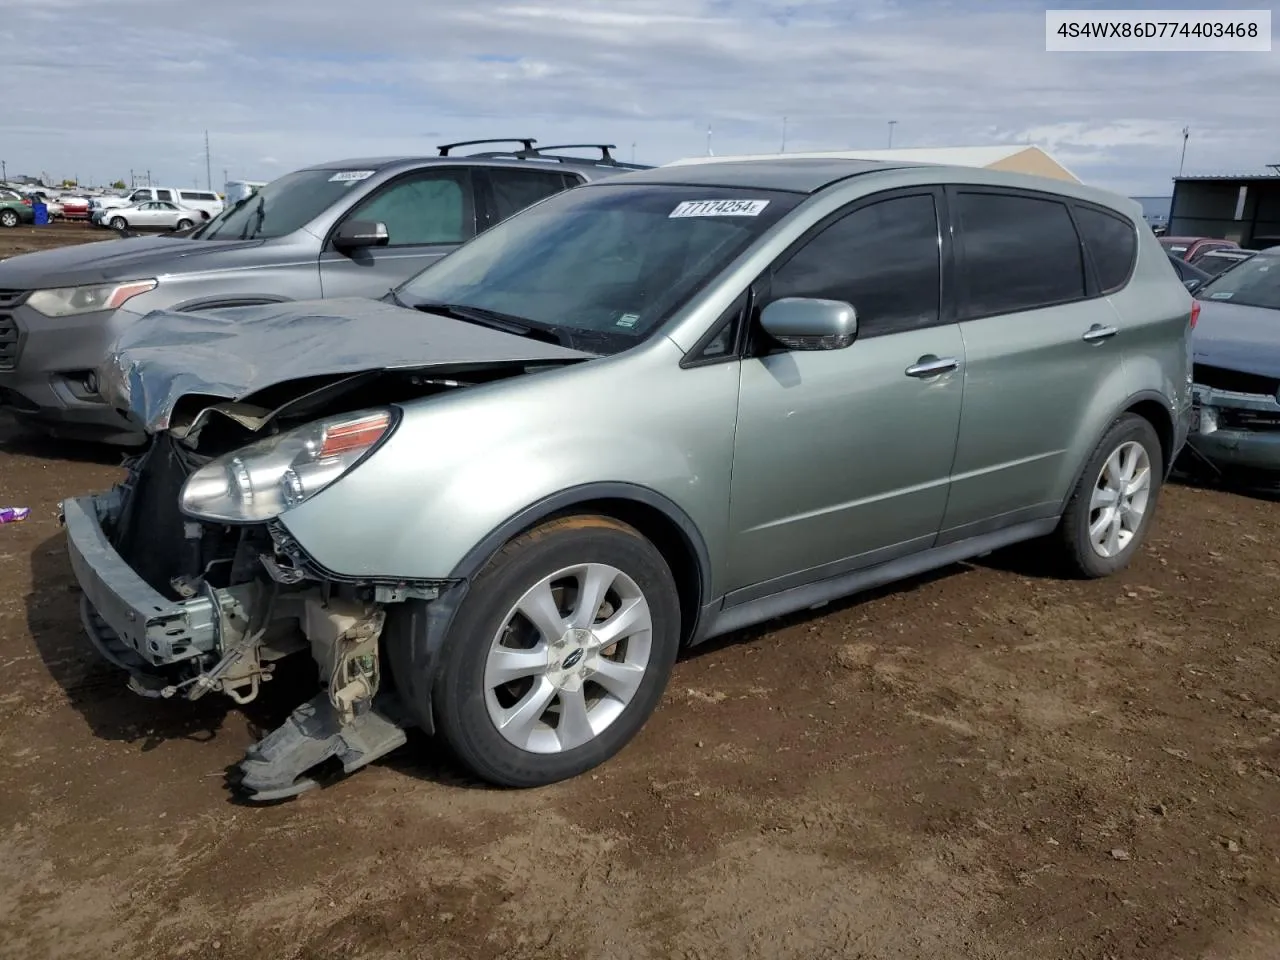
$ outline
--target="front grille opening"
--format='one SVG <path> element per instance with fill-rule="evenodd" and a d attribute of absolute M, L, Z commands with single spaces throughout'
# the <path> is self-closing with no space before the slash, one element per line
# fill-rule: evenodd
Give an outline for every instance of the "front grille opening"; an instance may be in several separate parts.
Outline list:
<path fill-rule="evenodd" d="M 1256 375 L 1203 364 L 1194 364 L 1193 369 L 1193 381 L 1198 385 L 1226 391 L 1275 397 L 1280 387 L 1280 378 Z"/>

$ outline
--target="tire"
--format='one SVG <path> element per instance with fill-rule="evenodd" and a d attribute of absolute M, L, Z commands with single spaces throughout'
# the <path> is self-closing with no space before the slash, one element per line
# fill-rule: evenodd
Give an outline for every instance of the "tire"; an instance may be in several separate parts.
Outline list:
<path fill-rule="evenodd" d="M 110 227 L 115 230 L 120 231 L 127 229 L 128 225 L 126 220 L 122 217 L 117 216 L 110 219 Z"/>
<path fill-rule="evenodd" d="M 0 210 L 0 226 L 7 228 L 14 228 L 18 226 L 20 222 L 20 218 L 16 211 L 10 209 Z"/>
<path fill-rule="evenodd" d="M 464 766 L 487 782 L 506 787 L 535 787 L 574 777 L 601 764 L 621 750 L 643 726 L 662 696 L 680 645 L 680 607 L 675 581 L 661 553 L 633 527 L 603 516 L 573 516 L 550 521 L 510 541 L 475 577 L 443 643 L 439 669 L 431 687 L 435 728 Z M 579 611 L 548 610 L 547 628 L 540 632 L 516 608 L 526 597 L 539 595 L 563 608 L 576 600 L 576 590 L 591 582 L 607 584 L 603 603 L 596 606 L 596 631 L 629 615 L 615 612 L 635 602 L 632 621 L 642 625 L 636 632 L 621 632 L 611 647 L 591 630 L 561 635 L 568 643 L 549 644 L 541 638 L 578 618 Z M 527 659 L 509 675 L 518 677 L 503 685 L 492 670 L 498 651 Z M 560 717 L 574 703 L 586 707 L 574 729 Z M 542 588 L 550 579 L 567 574 L 561 592 Z M 514 719 L 500 730 L 499 718 L 528 717 L 523 725 Z M 643 629 L 643 608 L 636 599 L 647 605 L 649 630 Z M 602 680 L 621 694 L 606 692 Z"/>
<path fill-rule="evenodd" d="M 1149 420 L 1128 412 L 1114 422 L 1097 445 L 1073 491 L 1056 534 L 1061 555 L 1070 573 L 1087 578 L 1098 578 L 1111 575 L 1127 567 L 1140 548 L 1152 523 L 1163 480 L 1163 451 L 1158 435 Z M 1122 511 L 1118 525 L 1114 520 L 1104 529 L 1108 538 L 1096 544 L 1090 527 L 1102 520 L 1110 497 L 1104 490 L 1117 487 L 1113 471 L 1116 466 L 1128 467 L 1130 455 L 1134 459 L 1133 476 L 1138 477 L 1146 470 L 1147 485 L 1134 493 L 1126 493 L 1120 498 L 1130 509 Z M 1128 482 L 1122 489 L 1135 490 L 1133 483 Z M 1140 505 L 1140 515 L 1135 516 L 1134 507 Z"/>
<path fill-rule="evenodd" d="M 178 220 L 176 227 L 176 231 L 182 231 L 191 229 L 195 224 L 191 221 L 186 219 Z"/>

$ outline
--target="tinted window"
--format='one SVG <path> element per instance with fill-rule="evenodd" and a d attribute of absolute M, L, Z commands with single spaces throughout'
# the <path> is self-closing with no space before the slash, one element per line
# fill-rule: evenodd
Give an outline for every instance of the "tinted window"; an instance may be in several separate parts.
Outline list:
<path fill-rule="evenodd" d="M 433 244 L 458 244 L 475 233 L 468 175 L 462 170 L 442 170 L 419 174 L 397 181 L 360 203 L 351 214 L 352 219 L 383 222 L 387 227 L 390 246 Z"/>
<path fill-rule="evenodd" d="M 1023 311 L 1085 297 L 1085 281 L 1080 244 L 1066 206 L 1060 202 L 1023 196 L 960 192 L 955 199 L 964 257 L 964 281 L 967 287 L 967 305 L 962 318 L 970 318 Z"/>
<path fill-rule="evenodd" d="M 853 211 L 823 230 L 774 272 L 769 299 L 804 297 L 834 299 L 850 302 L 857 312 L 860 337 L 927 326 L 939 320 L 940 272 L 940 243 L 935 204 L 931 194 L 883 200 Z"/>
<path fill-rule="evenodd" d="M 1095 267 L 1102 293 L 1108 293 L 1120 289 L 1126 282 L 1132 270 L 1137 248 L 1136 234 L 1131 224 L 1125 219 L 1090 208 L 1076 206 L 1075 211 L 1076 221 L 1082 238 Z"/>
<path fill-rule="evenodd" d="M 168 190 L 156 190 L 156 199 L 164 201 L 171 201 L 173 198 L 172 191 Z"/>
<path fill-rule="evenodd" d="M 532 170 L 491 169 L 488 174 L 492 189 L 494 208 L 494 222 L 500 221 L 544 198 L 559 192 L 570 185 L 563 174 Z"/>

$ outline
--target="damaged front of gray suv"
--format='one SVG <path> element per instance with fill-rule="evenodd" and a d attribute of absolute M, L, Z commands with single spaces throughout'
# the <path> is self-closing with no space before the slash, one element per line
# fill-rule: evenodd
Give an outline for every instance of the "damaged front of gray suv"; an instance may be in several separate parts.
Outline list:
<path fill-rule="evenodd" d="M 783 159 L 676 166 L 620 176 L 552 196 L 494 227 L 379 300 L 329 300 L 193 314 L 153 313 L 126 331 L 101 379 L 116 404 L 152 436 L 115 491 L 64 503 L 69 546 L 91 639 L 149 697 L 255 696 L 281 657 L 310 653 L 322 690 L 245 757 L 241 787 L 258 800 L 290 796 L 316 784 L 312 767 L 334 758 L 349 772 L 402 743 L 408 725 L 436 733 L 469 771 L 495 784 L 532 787 L 577 775 L 609 759 L 639 732 L 661 697 L 681 647 L 1034 537 L 1045 539 L 1078 575 L 1101 577 L 1123 569 L 1140 548 L 1190 418 L 1190 300 L 1135 204 L 1089 188 L 980 169 Z"/>

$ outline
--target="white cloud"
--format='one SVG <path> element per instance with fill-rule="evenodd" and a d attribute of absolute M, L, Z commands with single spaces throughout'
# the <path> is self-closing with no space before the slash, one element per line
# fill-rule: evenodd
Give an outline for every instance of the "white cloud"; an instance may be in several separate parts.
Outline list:
<path fill-rule="evenodd" d="M 464 4 L 390 0 L 361 9 L 344 0 L 226 0 L 214 5 L 186 0 L 31 0 L 0 19 L 7 85 L 0 111 L 4 158 L 11 173 L 44 170 L 106 180 L 149 167 L 154 178 L 186 182 L 209 129 L 215 176 L 266 178 L 315 160 L 403 152 L 430 152 L 437 141 L 500 135 L 536 136 L 544 142 L 608 140 L 644 162 L 660 162 L 705 151 L 705 127 L 712 124 L 717 154 L 776 150 L 786 115 L 789 150 L 885 146 L 889 120 L 896 120 L 895 146 L 934 146 L 1039 141 L 1086 179 L 1131 192 L 1165 192 L 1176 172 L 1184 124 L 1192 128 L 1186 170 L 1255 169 L 1280 159 L 1268 130 L 1280 87 L 1280 63 L 1270 54 L 1050 55 L 1043 50 L 1043 9 L 997 4 L 831 0 L 519 0 L 471 0 Z"/>

